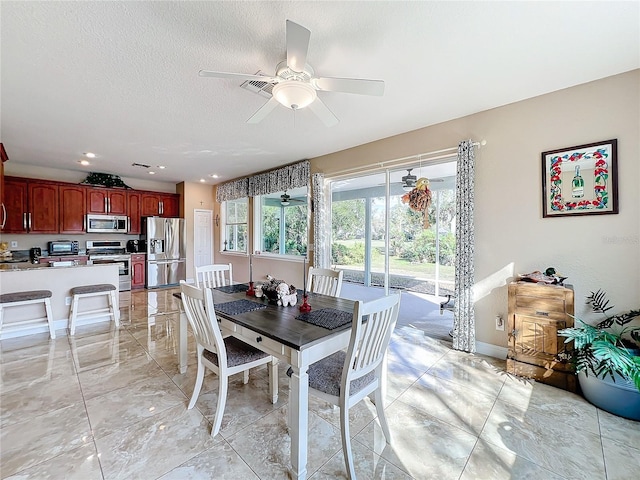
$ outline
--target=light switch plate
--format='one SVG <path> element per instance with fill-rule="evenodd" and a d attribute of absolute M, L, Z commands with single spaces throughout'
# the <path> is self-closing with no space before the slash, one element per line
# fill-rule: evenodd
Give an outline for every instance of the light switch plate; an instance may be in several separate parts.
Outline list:
<path fill-rule="evenodd" d="M 18 246 L 18 242 L 16 241 L 11 241 L 10 246 L 11 244 L 11 248 L 17 248 Z"/>

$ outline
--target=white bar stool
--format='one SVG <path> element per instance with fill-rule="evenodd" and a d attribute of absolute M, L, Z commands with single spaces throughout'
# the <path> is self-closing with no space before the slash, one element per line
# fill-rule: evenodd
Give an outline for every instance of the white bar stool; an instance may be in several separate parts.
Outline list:
<path fill-rule="evenodd" d="M 117 327 L 120 325 L 119 318 L 119 311 L 117 295 L 117 290 L 115 286 L 111 284 L 95 284 L 75 287 L 70 290 L 72 298 L 70 309 L 69 322 L 69 334 L 74 336 L 77 321 L 79 317 L 95 316 L 95 314 L 104 313 L 108 312 L 110 317 L 112 317 Z M 108 307 L 89 311 L 79 312 L 79 299 L 84 298 L 96 297 L 99 296 L 107 296 L 108 302 Z"/>
<path fill-rule="evenodd" d="M 26 291 L 10 293 L 0 295 L 0 335 L 4 326 L 4 313 L 7 308 L 40 303 L 44 305 L 46 316 L 6 323 L 5 331 L 15 331 L 30 328 L 46 322 L 49 328 L 51 338 L 55 340 L 55 331 L 50 300 L 52 296 L 52 292 L 48 290 L 36 290 L 32 291 Z"/>

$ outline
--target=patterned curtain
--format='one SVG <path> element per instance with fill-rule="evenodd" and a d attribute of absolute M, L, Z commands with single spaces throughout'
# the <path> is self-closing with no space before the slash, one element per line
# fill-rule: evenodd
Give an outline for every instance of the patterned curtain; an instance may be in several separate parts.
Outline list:
<path fill-rule="evenodd" d="M 453 342 L 454 349 L 470 352 L 475 352 L 475 325 L 473 291 L 474 281 L 474 252 L 475 248 L 474 233 L 474 148 L 472 140 L 467 140 L 460 143 L 458 149 L 456 188 L 456 249 L 455 272 L 455 296 Z"/>
<path fill-rule="evenodd" d="M 242 179 L 236 180 L 217 185 L 216 194 L 216 200 L 220 203 L 231 200 L 247 197 L 249 196 L 249 181 L 246 177 Z"/>
<path fill-rule="evenodd" d="M 310 162 L 307 160 L 300 162 L 253 176 L 248 179 L 249 183 L 249 196 L 253 197 L 287 190 L 304 186 L 308 186 L 310 177 Z"/>
<path fill-rule="evenodd" d="M 317 268 L 330 268 L 328 251 L 329 245 L 330 226 L 326 225 L 326 212 L 325 195 L 324 174 L 320 173 L 316 173 L 312 175 L 312 188 L 313 226 L 314 236 L 313 243 L 314 247 L 313 258 L 313 266 Z"/>
<path fill-rule="evenodd" d="M 253 197 L 305 186 L 309 185 L 310 171 L 310 162 L 307 160 L 246 178 L 239 179 L 224 183 L 217 186 L 216 200 L 220 203 L 230 200 L 251 196 Z"/>

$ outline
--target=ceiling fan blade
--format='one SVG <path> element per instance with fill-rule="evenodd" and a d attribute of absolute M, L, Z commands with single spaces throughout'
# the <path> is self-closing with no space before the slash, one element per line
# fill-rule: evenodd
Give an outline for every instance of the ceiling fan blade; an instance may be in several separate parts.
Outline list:
<path fill-rule="evenodd" d="M 268 102 L 267 102 L 250 117 L 245 123 L 256 124 L 262 121 L 279 103 L 276 99 L 272 97 Z"/>
<path fill-rule="evenodd" d="M 306 62 L 310 36 L 310 31 L 304 27 L 289 20 L 286 20 L 286 40 L 287 66 L 295 72 L 303 72 Z"/>
<path fill-rule="evenodd" d="M 338 119 L 321 100 L 320 98 L 317 98 L 307 107 L 312 110 L 316 116 L 318 116 L 325 126 L 330 127 L 337 125 L 340 121 Z"/>
<path fill-rule="evenodd" d="M 384 94 L 385 81 L 379 80 L 358 79 L 344 78 L 325 77 L 321 78 L 315 78 L 311 81 L 318 90 L 349 93 L 365 95 L 380 96 Z"/>
<path fill-rule="evenodd" d="M 229 78 L 247 81 L 260 81 L 268 83 L 275 83 L 280 80 L 279 78 L 259 75 L 254 75 L 234 73 L 213 71 L 199 70 L 199 76 L 204 77 Z"/>

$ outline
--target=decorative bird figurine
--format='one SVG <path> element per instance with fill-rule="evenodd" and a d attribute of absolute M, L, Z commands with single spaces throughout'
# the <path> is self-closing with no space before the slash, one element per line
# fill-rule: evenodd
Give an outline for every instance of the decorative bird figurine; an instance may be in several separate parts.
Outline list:
<path fill-rule="evenodd" d="M 424 177 L 420 177 L 416 182 L 415 188 L 421 191 L 428 190 L 429 186 L 429 180 Z"/>

